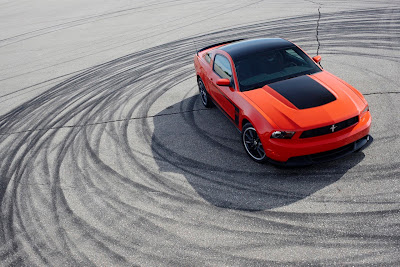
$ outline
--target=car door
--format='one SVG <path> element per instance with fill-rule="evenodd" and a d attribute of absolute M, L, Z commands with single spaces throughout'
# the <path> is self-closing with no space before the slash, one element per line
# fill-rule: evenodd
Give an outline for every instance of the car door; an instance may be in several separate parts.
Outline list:
<path fill-rule="evenodd" d="M 233 100 L 235 97 L 233 96 L 237 93 L 234 87 L 226 86 L 220 86 L 216 84 L 219 79 L 227 79 L 232 80 L 232 67 L 230 62 L 227 57 L 221 54 L 216 54 L 213 64 L 213 70 L 208 77 L 210 78 L 211 94 L 214 100 L 230 119 L 235 122 L 236 125 L 238 125 L 238 109 L 235 104 Z"/>

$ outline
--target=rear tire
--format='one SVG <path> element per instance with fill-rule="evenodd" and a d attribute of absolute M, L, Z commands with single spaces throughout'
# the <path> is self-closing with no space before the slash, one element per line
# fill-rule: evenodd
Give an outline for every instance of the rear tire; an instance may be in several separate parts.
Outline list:
<path fill-rule="evenodd" d="M 265 152 L 260 139 L 257 132 L 253 126 L 249 123 L 246 123 L 243 127 L 242 131 L 241 136 L 242 143 L 246 152 L 250 157 L 252 159 L 258 163 L 262 163 L 266 162 L 266 157 Z"/>
<path fill-rule="evenodd" d="M 203 104 L 206 108 L 210 108 L 212 105 L 212 103 L 210 95 L 209 95 L 203 82 L 200 77 L 199 79 L 198 77 L 198 84 L 200 96 L 201 100 Z"/>

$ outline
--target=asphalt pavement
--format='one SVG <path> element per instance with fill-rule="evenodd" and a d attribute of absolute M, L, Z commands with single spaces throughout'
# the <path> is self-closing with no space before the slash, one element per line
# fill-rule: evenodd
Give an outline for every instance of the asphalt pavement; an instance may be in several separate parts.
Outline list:
<path fill-rule="evenodd" d="M 0 235 L 0 265 L 5 266 L 204 266 L 337 265 L 400 265 L 400 137 L 400 3 L 393 1 L 122 1 L 42 1 L 0 1 L 0 190 L 1 212 Z M 321 55 L 323 68 L 345 80 L 363 93 L 369 103 L 373 121 L 371 131 L 374 142 L 363 151 L 332 162 L 301 168 L 278 168 L 268 164 L 257 164 L 246 155 L 240 142 L 240 133 L 217 108 L 205 109 L 199 99 L 193 63 L 194 51 L 208 45 L 234 38 L 281 37 L 296 43 L 312 56 Z"/>

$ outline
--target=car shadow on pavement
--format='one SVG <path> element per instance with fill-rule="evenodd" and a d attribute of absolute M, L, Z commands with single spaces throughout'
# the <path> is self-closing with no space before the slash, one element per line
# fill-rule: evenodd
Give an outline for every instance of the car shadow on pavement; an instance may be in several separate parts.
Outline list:
<path fill-rule="evenodd" d="M 241 210 L 258 211 L 282 207 L 299 201 L 333 184 L 344 176 L 346 172 L 358 164 L 365 157 L 362 152 L 352 154 L 344 158 L 330 162 L 301 168 L 278 168 L 270 164 L 259 164 L 250 159 L 245 152 L 240 141 L 240 134 L 234 126 L 217 108 L 205 109 L 196 95 L 175 104 L 158 113 L 154 118 L 154 129 L 151 146 L 154 157 L 161 173 L 173 173 L 183 175 L 191 186 L 204 200 L 217 207 Z M 324 201 L 320 193 L 316 201 Z"/>

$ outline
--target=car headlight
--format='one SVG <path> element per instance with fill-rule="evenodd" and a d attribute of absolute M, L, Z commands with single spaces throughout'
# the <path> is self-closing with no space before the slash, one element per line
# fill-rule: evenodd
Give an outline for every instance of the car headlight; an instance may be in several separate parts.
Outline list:
<path fill-rule="evenodd" d="M 369 111 L 369 106 L 368 104 L 360 114 L 360 117 L 362 117 L 365 113 Z"/>
<path fill-rule="evenodd" d="M 271 134 L 271 138 L 280 139 L 291 139 L 295 133 L 296 132 L 290 131 L 275 131 Z"/>

